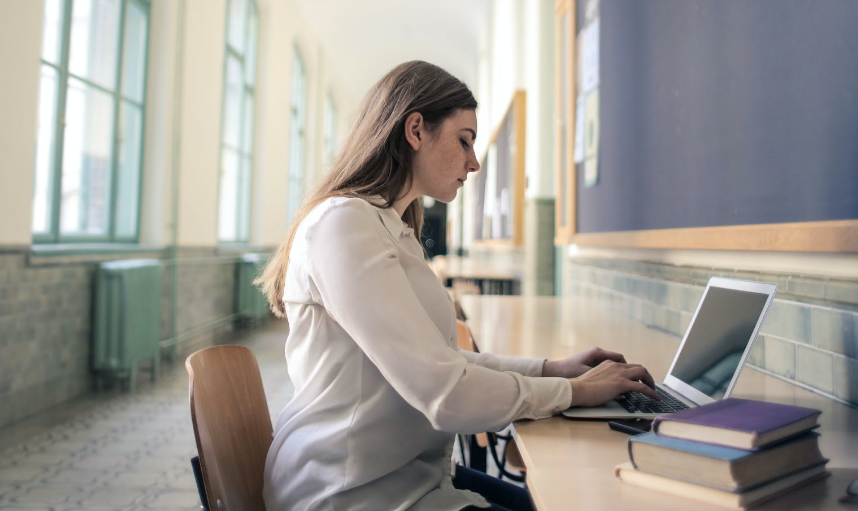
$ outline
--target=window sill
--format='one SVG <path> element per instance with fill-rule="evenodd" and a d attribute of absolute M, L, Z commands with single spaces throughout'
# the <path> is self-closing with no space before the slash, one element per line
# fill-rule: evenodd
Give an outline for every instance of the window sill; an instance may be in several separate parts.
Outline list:
<path fill-rule="evenodd" d="M 130 256 L 139 256 L 149 258 L 162 258 L 166 251 L 165 247 L 134 244 L 87 243 L 79 244 L 33 244 L 30 249 L 29 262 L 30 266 L 83 263 L 95 263 L 113 260 Z"/>

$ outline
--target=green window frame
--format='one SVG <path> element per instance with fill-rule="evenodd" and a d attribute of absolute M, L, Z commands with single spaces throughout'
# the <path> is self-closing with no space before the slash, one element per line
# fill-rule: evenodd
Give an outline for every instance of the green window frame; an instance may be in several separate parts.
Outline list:
<path fill-rule="evenodd" d="M 38 122 L 34 183 L 32 230 L 34 243 L 65 243 L 98 242 L 137 243 L 139 239 L 149 35 L 151 0 L 44 0 Z"/>
<path fill-rule="evenodd" d="M 295 45 L 293 55 L 293 68 L 291 100 L 290 157 L 288 188 L 288 220 L 292 220 L 303 199 L 305 182 L 305 162 L 307 87 L 306 69 L 299 48 Z"/>
<path fill-rule="evenodd" d="M 256 0 L 228 0 L 227 6 L 224 66 L 224 81 L 220 161 L 219 165 L 218 222 L 218 242 L 246 244 L 249 238 L 251 191 L 254 157 L 254 137 L 256 66 L 258 39 L 259 15 Z"/>

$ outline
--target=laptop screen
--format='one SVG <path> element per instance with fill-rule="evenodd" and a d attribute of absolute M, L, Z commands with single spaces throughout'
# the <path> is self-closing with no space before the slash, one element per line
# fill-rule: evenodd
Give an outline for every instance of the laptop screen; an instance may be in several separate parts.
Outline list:
<path fill-rule="evenodd" d="M 669 374 L 715 400 L 721 399 L 725 394 L 737 370 L 757 324 L 768 300 L 767 294 L 710 286 L 688 331 L 680 352 Z"/>

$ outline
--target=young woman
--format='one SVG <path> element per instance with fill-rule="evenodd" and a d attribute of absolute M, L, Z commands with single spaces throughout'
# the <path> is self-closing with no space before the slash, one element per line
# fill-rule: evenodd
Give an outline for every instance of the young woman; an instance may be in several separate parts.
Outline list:
<path fill-rule="evenodd" d="M 458 468 L 454 479 L 450 462 L 454 435 L 501 429 L 515 420 L 546 418 L 571 406 L 598 405 L 632 389 L 654 397 L 652 378 L 641 365 L 626 364 L 621 354 L 596 349 L 559 361 L 517 359 L 458 351 L 453 303 L 425 262 L 418 238 L 422 224 L 422 195 L 450 202 L 469 175 L 480 168 L 473 147 L 477 132 L 474 96 L 462 82 L 435 65 L 417 61 L 397 66 L 367 93 L 351 132 L 326 179 L 312 192 L 296 215 L 288 235 L 259 279 L 276 314 L 290 321 L 285 353 L 295 394 L 277 420 L 265 470 L 265 500 L 268 511 L 305 510 L 389 510 L 532 509 L 527 490 Z"/>

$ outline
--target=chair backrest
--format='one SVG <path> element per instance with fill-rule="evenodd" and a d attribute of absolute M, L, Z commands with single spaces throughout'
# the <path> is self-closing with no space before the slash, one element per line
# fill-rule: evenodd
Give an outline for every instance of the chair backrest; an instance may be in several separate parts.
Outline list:
<path fill-rule="evenodd" d="M 463 320 L 457 320 L 457 343 L 459 348 L 466 351 L 476 352 L 477 351 L 473 337 L 469 327 Z"/>
<path fill-rule="evenodd" d="M 185 363 L 189 376 L 190 409 L 206 493 L 212 511 L 265 511 L 262 493 L 264 465 L 272 440 L 272 424 L 261 378 L 255 356 L 248 348 L 241 346 L 218 346 L 199 351 L 189 356 Z"/>

